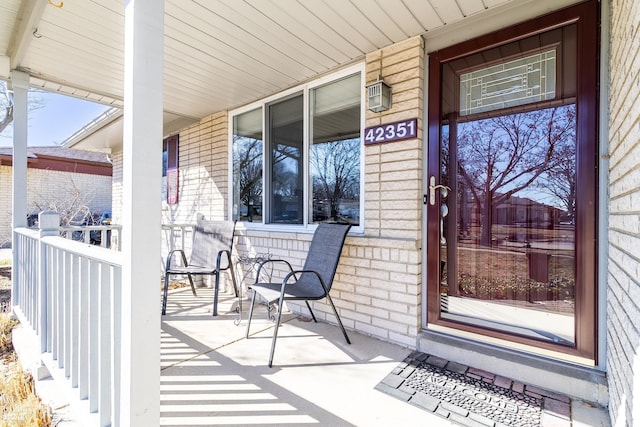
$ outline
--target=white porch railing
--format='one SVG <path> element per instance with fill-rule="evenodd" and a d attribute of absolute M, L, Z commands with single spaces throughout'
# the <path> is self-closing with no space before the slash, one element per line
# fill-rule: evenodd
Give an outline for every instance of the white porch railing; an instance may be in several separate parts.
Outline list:
<path fill-rule="evenodd" d="M 169 251 L 175 248 L 179 248 L 184 249 L 190 252 L 193 238 L 193 233 L 195 228 L 195 224 L 162 224 L 162 254 L 164 258 L 169 252 Z"/>
<path fill-rule="evenodd" d="M 107 248 L 111 248 L 120 251 L 121 249 L 121 225 L 84 225 L 82 226 L 73 226 L 59 227 L 60 236 L 70 239 Z"/>
<path fill-rule="evenodd" d="M 15 228 L 12 275 L 12 306 L 22 324 L 33 329 L 39 342 L 42 363 L 56 381 L 74 392 L 77 399 L 77 412 L 84 413 L 90 425 L 103 426 L 116 425 L 119 418 L 120 378 L 121 369 L 119 336 L 122 320 L 119 304 L 122 288 L 122 255 L 120 251 L 107 249 L 96 245 L 89 245 L 90 230 L 99 230 L 103 241 L 120 242 L 120 227 L 103 226 L 59 228 L 59 216 L 53 212 L 43 212 L 40 216 L 40 229 Z M 163 225 L 163 256 L 175 247 L 190 249 L 194 224 Z M 114 231 L 119 234 L 112 240 L 106 231 Z"/>
<path fill-rule="evenodd" d="M 12 302 L 14 310 L 23 325 L 29 325 L 35 332 L 39 340 L 42 361 L 56 381 L 77 392 L 79 411 L 86 413 L 91 425 L 105 426 L 116 425 L 119 418 L 120 353 L 119 342 L 121 323 L 120 305 L 122 276 L 122 256 L 120 252 L 59 237 L 58 216 L 54 213 L 42 213 L 40 221 L 40 231 L 24 228 L 15 229 L 12 275 Z"/>

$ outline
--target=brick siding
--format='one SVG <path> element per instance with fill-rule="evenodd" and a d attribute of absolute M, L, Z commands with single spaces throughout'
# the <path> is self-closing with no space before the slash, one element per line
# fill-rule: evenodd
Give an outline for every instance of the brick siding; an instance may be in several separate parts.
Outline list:
<path fill-rule="evenodd" d="M 607 365 L 610 399 L 610 414 L 614 426 L 631 426 L 640 424 L 640 390 L 638 368 L 640 337 L 640 111 L 640 26 L 640 2 L 616 0 L 611 2 L 610 89 L 609 202 L 609 226 L 607 320 Z"/>
<path fill-rule="evenodd" d="M 43 209 L 55 206 L 67 206 L 73 198 L 78 198 L 81 203 L 85 204 L 93 211 L 101 211 L 110 210 L 112 205 L 111 176 L 107 176 L 73 173 L 58 171 L 28 168 L 27 173 L 27 207 L 28 213 L 38 213 Z M 8 166 L 0 166 L 0 246 L 11 244 L 12 185 L 12 168 Z"/>
<path fill-rule="evenodd" d="M 195 223 L 198 214 L 202 214 L 208 219 L 224 219 L 226 214 L 228 187 L 228 112 L 220 112 L 205 118 L 180 132 L 179 149 L 179 203 L 175 205 L 168 205 L 163 201 L 163 224 L 174 224 Z"/>

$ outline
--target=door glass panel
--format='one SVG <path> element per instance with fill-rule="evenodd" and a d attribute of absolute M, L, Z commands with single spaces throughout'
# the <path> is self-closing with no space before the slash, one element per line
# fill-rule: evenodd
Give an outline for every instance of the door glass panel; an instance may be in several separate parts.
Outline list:
<path fill-rule="evenodd" d="M 441 127 L 442 158 L 440 182 L 452 188 L 448 196 L 442 197 L 440 314 L 442 318 L 508 333 L 570 346 L 575 345 L 575 276 L 576 124 L 576 104 L 566 105 L 458 122 L 454 113 Z"/>

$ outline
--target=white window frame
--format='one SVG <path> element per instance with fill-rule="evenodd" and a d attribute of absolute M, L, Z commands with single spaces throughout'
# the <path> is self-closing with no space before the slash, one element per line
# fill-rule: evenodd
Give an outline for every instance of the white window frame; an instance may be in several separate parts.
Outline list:
<path fill-rule="evenodd" d="M 360 133 L 361 137 L 360 152 L 360 188 L 359 225 L 351 227 L 351 233 L 364 233 L 365 179 L 365 152 L 363 138 L 366 118 L 365 113 L 365 63 L 359 63 L 301 85 L 296 86 L 228 112 L 228 169 L 229 173 L 228 188 L 228 217 L 233 219 L 233 131 L 234 117 L 241 114 L 260 108 L 262 112 L 262 134 L 264 143 L 262 159 L 263 165 L 263 191 L 262 198 L 263 214 L 261 222 L 237 222 L 247 229 L 253 229 L 274 231 L 297 232 L 304 231 L 313 232 L 318 224 L 309 222 L 309 210 L 311 194 L 309 160 L 310 143 L 309 138 L 309 92 L 315 88 L 354 74 L 360 73 L 361 82 L 360 101 L 361 112 L 360 117 Z M 304 169 L 303 184 L 305 190 L 303 204 L 303 224 L 289 224 L 265 223 L 267 203 L 266 197 L 268 174 L 264 171 L 267 164 L 266 123 L 266 106 L 287 98 L 299 92 L 303 93 L 303 148 L 306 161 Z"/>

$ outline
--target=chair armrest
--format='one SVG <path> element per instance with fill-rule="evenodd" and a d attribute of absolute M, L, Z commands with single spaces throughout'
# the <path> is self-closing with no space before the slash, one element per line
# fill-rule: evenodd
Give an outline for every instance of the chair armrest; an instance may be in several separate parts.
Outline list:
<path fill-rule="evenodd" d="M 180 253 L 182 258 L 183 266 L 188 266 L 187 260 L 186 257 L 184 250 L 180 249 L 177 249 L 170 251 L 167 257 L 165 268 L 165 271 L 168 271 L 171 267 L 171 263 L 173 256 L 176 252 Z"/>
<path fill-rule="evenodd" d="M 254 283 L 258 283 L 262 269 L 265 266 L 269 264 L 276 263 L 282 263 L 287 265 L 289 269 L 290 272 L 293 272 L 293 269 L 291 265 L 288 261 L 281 259 L 268 259 L 261 262 L 260 263 L 256 271 L 256 278 Z M 287 277 L 291 275 L 291 273 L 288 273 Z"/>
<path fill-rule="evenodd" d="M 223 255 L 226 254 L 228 262 L 229 267 L 227 268 L 232 268 L 232 262 L 231 253 L 230 251 L 225 249 L 226 250 L 220 250 L 217 255 L 216 262 L 216 271 L 220 272 L 221 270 L 221 260 Z M 231 271 L 233 272 L 233 268 Z"/>
<path fill-rule="evenodd" d="M 328 291 L 323 279 L 317 271 L 313 270 L 296 270 L 292 271 L 285 276 L 282 282 L 282 291 L 284 294 L 284 288 L 288 285 L 295 285 L 296 282 L 288 283 L 289 279 L 293 277 L 297 280 L 297 274 L 309 273 L 315 275 L 318 279 L 325 293 L 328 294 Z"/>

